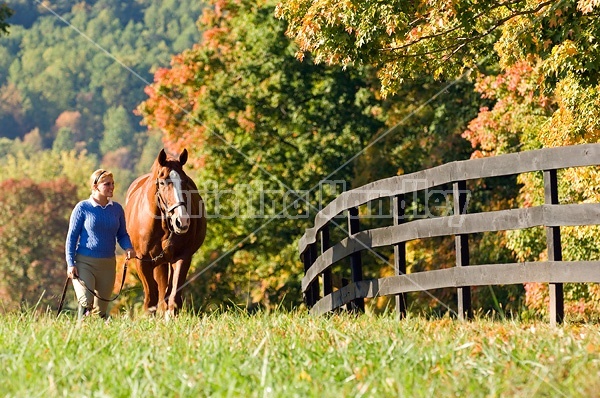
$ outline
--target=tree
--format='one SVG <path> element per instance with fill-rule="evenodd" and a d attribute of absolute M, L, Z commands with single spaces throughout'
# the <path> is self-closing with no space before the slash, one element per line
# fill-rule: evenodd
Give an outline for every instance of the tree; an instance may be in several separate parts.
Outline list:
<path fill-rule="evenodd" d="M 63 127 L 58 130 L 58 132 L 53 144 L 52 150 L 56 152 L 69 151 L 75 149 L 75 143 L 74 134 L 72 130 L 68 127 Z"/>
<path fill-rule="evenodd" d="M 468 1 L 409 4 L 394 0 L 381 8 L 377 2 L 362 2 L 360 6 L 342 2 L 298 0 L 280 3 L 277 14 L 290 22 L 288 34 L 299 43 L 303 51 L 310 51 L 318 60 L 347 65 L 354 62 L 376 66 L 380 74 L 383 93 L 393 93 L 408 79 L 424 74 L 440 79 L 453 79 L 467 70 L 473 70 L 480 94 L 497 102 L 492 109 L 484 108 L 465 136 L 477 147 L 488 148 L 485 153 L 502 153 L 524 145 L 529 148 L 597 141 L 600 119 L 597 104 L 600 50 L 597 38 L 600 32 L 596 19 L 600 4 L 595 1 L 511 1 L 497 3 Z M 540 125 L 548 125 L 550 132 L 541 134 Z"/>
<path fill-rule="evenodd" d="M 1 127 L 0 132 L 1 135 L 9 138 L 15 138 L 23 135 L 18 132 L 27 131 L 28 127 L 33 126 L 27 120 L 25 116 L 31 105 L 28 101 L 24 99 L 21 93 L 14 83 L 8 83 L 0 87 L 0 123 Z"/>
<path fill-rule="evenodd" d="M 8 32 L 9 24 L 5 22 L 13 13 L 13 12 L 6 4 L 2 3 L 1 5 L 0 3 L 0 36 L 8 34 Z"/>
<path fill-rule="evenodd" d="M 167 64 L 177 41 L 177 48 L 189 47 L 200 37 L 194 22 L 203 6 L 202 2 L 187 0 L 167 3 L 156 0 L 129 2 L 106 0 L 92 0 L 75 4 L 69 1 L 33 2 L 18 0 L 8 0 L 8 5 L 18 11 L 11 21 L 11 36 L 0 38 L 0 134 L 11 138 L 22 137 L 37 126 L 44 140 L 44 148 L 51 148 L 57 132 L 53 122 L 66 113 L 79 113 L 79 129 L 72 128 L 78 143 L 84 143 L 89 154 L 101 155 L 100 146 L 104 131 L 102 120 L 109 109 L 123 107 L 129 113 L 130 125 L 137 134 L 143 132 L 138 119 L 130 113 L 144 97 L 143 88 L 151 77 L 151 71 Z M 145 17 L 146 13 L 155 15 L 167 25 L 176 21 L 180 29 L 164 29 L 157 31 L 155 26 L 147 25 Z M 139 156 L 137 136 L 130 148 L 132 156 Z M 69 23 L 64 23 L 51 13 L 50 9 Z"/>
<path fill-rule="evenodd" d="M 129 115 L 125 108 L 121 106 L 117 107 L 109 108 L 103 119 L 104 128 L 104 132 L 102 140 L 100 143 L 100 149 L 103 154 L 116 150 L 123 147 L 131 147 L 133 143 L 135 132 L 130 121 Z"/>
<path fill-rule="evenodd" d="M 345 65 L 364 64 L 377 67 L 384 95 L 396 92 L 409 80 L 423 74 L 442 80 L 455 79 L 468 70 L 479 94 L 492 103 L 483 107 L 464 133 L 474 148 L 473 156 L 484 156 L 543 147 L 566 145 L 598 141 L 600 128 L 599 94 L 600 68 L 598 39 L 600 32 L 597 16 L 600 5 L 597 1 L 532 1 L 474 2 L 467 0 L 420 3 L 388 2 L 382 7 L 378 2 L 370 1 L 355 4 L 346 2 L 297 0 L 282 2 L 278 7 L 278 15 L 289 21 L 288 35 L 296 40 L 303 52 L 309 52 L 319 61 Z M 567 201 L 600 201 L 596 188 L 600 183 L 600 175 L 594 170 L 566 170 L 562 175 L 561 198 Z M 570 260 L 598 258 L 596 243 L 599 236 L 596 228 L 565 228 L 563 232 L 563 243 L 567 243 L 564 258 Z M 543 235 L 536 230 L 509 232 L 505 244 L 519 260 L 545 259 Z M 517 200 L 522 207 L 541 203 L 543 195 L 539 176 L 523 175 L 518 180 L 522 187 Z M 568 305 L 581 310 L 579 299 L 591 294 L 589 289 L 581 286 L 567 286 L 567 296 L 574 300 Z M 533 308 L 541 308 L 542 294 L 530 286 L 528 290 L 528 301 Z M 582 311 L 596 310 L 590 307 Z"/>
<path fill-rule="evenodd" d="M 0 181 L 11 179 L 17 180 L 24 179 L 29 179 L 38 184 L 47 181 L 65 178 L 78 187 L 78 198 L 84 198 L 89 196 L 90 192 L 88 184 L 88 178 L 95 169 L 95 160 L 91 158 L 84 152 L 78 152 L 74 150 L 67 152 L 62 152 L 47 150 L 31 152 L 19 139 L 11 141 L 12 148 L 2 159 L 0 166 Z M 0 141 L 0 150 L 4 146 L 6 141 Z"/>
<path fill-rule="evenodd" d="M 541 20 L 547 17 L 551 18 L 563 2 L 557 0 L 543 1 L 510 0 L 503 2 L 479 2 L 468 0 L 412 3 L 399 0 L 387 1 L 385 5 L 375 1 L 366 1 L 359 4 L 329 0 L 314 2 L 310 0 L 282 1 L 278 6 L 277 15 L 290 23 L 287 33 L 300 45 L 299 58 L 308 51 L 315 57 L 316 61 L 347 65 L 354 63 L 373 65 L 379 70 L 383 93 L 392 93 L 398 90 L 406 79 L 417 77 L 423 73 L 438 78 L 449 78 L 460 75 L 466 69 L 476 68 L 482 64 L 492 64 L 498 59 L 489 57 L 494 51 L 494 45 L 500 42 L 509 46 L 511 37 L 502 36 L 510 29 L 517 28 L 525 20 Z M 589 11 L 592 7 L 593 2 L 582 1 L 582 7 Z"/>
<path fill-rule="evenodd" d="M 154 84 L 147 89 L 148 98 L 139 108 L 149 126 L 163 130 L 167 144 L 177 152 L 185 146 L 192 152 L 198 184 L 207 204 L 209 232 L 200 257 L 195 260 L 195 273 L 204 272 L 204 267 L 211 266 L 211 278 L 204 277 L 195 281 L 197 292 L 202 294 L 201 303 L 206 306 L 212 301 L 220 305 L 228 303 L 274 305 L 300 302 L 299 283 L 302 272 L 295 244 L 318 207 L 317 196 L 310 192 L 310 206 L 293 204 L 303 192 L 319 185 L 320 180 L 332 174 L 336 180 L 351 180 L 354 173 L 352 163 L 336 170 L 360 150 L 384 124 L 378 119 L 380 104 L 370 89 L 367 74 L 362 71 L 316 66 L 308 59 L 299 63 L 294 56 L 297 49 L 284 35 L 286 24 L 274 18 L 274 1 L 244 1 L 235 2 L 212 1 L 213 7 L 206 9 L 199 23 L 204 38 L 201 43 L 173 58 L 170 68 L 157 70 Z"/>
<path fill-rule="evenodd" d="M 0 272 L 2 276 L 0 284 L 0 293 L 3 303 L 3 309 L 8 310 L 17 306 L 29 307 L 39 303 L 41 310 L 54 305 L 57 301 L 54 295 L 59 294 L 65 279 L 66 267 L 64 257 L 64 243 L 68 226 L 69 214 L 76 201 L 76 186 L 63 179 L 47 181 L 37 184 L 28 179 L 15 180 L 9 179 L 0 183 L 0 210 L 5 216 L 0 219 Z"/>
<path fill-rule="evenodd" d="M 135 168 L 134 172 L 138 175 L 149 173 L 151 169 L 153 163 L 157 156 L 157 155 L 164 146 L 162 140 L 162 135 L 160 131 L 156 130 L 149 130 L 148 133 L 148 138 L 145 143 L 142 150 L 141 154 Z"/>

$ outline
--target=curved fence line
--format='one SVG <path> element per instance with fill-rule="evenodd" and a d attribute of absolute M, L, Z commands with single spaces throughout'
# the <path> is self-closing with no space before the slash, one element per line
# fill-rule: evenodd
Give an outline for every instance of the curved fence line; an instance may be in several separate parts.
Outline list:
<path fill-rule="evenodd" d="M 352 254 L 366 249 L 389 246 L 410 240 L 459 234 L 469 234 L 520 229 L 542 226 L 567 226 L 600 225 L 600 204 L 591 203 L 576 205 L 544 205 L 535 207 L 487 212 L 418 220 L 404 224 L 363 231 L 343 240 L 321 254 L 306 273 L 302 281 L 302 289 L 305 290 L 319 274 L 323 273 L 328 267 Z"/>
<path fill-rule="evenodd" d="M 518 174 L 529 172 L 596 165 L 600 164 L 600 144 L 587 144 L 567 147 L 549 148 L 519 153 L 509 154 L 493 157 L 460 161 L 453 162 L 429 169 L 417 172 L 376 181 L 355 189 L 350 190 L 341 194 L 316 214 L 314 227 L 307 229 L 299 243 L 299 252 L 303 253 L 308 244 L 315 243 L 317 232 L 337 215 L 351 208 L 356 207 L 377 199 L 409 193 L 445 184 L 461 181 Z"/>
<path fill-rule="evenodd" d="M 457 267 L 412 274 L 400 275 L 372 280 L 367 280 L 348 285 L 319 300 L 311 309 L 311 314 L 320 315 L 341 307 L 358 298 L 370 298 L 426 290 L 467 286 L 482 286 L 502 284 L 515 284 L 532 282 L 549 283 L 578 283 L 591 282 L 600 283 L 600 261 L 578 262 L 565 262 L 547 261 L 545 262 L 534 262 L 499 264 L 475 265 L 464 267 Z"/>
<path fill-rule="evenodd" d="M 559 228 L 566 226 L 600 225 L 600 203 L 558 204 L 558 169 L 600 165 L 600 143 L 543 149 L 488 158 L 459 161 L 410 174 L 379 180 L 341 194 L 316 214 L 313 228 L 307 229 L 298 245 L 306 274 L 302 280 L 302 290 L 311 313 L 319 314 L 351 304 L 357 310 L 365 309 L 363 299 L 395 294 L 398 312 L 404 316 L 406 309 L 406 293 L 441 288 L 457 288 L 459 317 L 464 318 L 470 315 L 470 286 L 542 282 L 550 283 L 550 321 L 554 324 L 562 322 L 564 314 L 562 283 L 575 282 L 600 282 L 600 262 L 594 261 L 563 262 Z M 471 180 L 521 174 L 529 172 L 543 172 L 545 204 L 535 207 L 467 214 L 467 195 L 466 182 Z M 469 264 L 469 234 L 542 227 L 546 229 L 548 261 L 526 263 L 473 265 Z M 406 275 L 406 241 L 442 236 L 455 236 L 456 267 Z M 405 195 L 452 184 L 452 215 L 407 221 L 404 213 L 406 205 Z M 395 276 L 365 281 L 362 276 L 361 252 L 380 247 L 394 247 Z M 393 203 L 393 225 L 361 231 L 358 207 L 380 199 L 390 199 Z M 351 280 L 344 280 L 336 291 L 333 286 L 332 266 L 346 258 L 350 260 Z M 347 237 L 331 245 L 328 229 L 342 213 L 348 217 Z"/>

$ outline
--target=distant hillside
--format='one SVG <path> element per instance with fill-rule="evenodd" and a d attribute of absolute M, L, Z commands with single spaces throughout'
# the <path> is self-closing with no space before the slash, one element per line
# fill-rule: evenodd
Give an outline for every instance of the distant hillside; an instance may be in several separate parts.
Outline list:
<path fill-rule="evenodd" d="M 39 134 L 43 148 L 70 149 L 75 148 L 84 149 L 100 158 L 125 156 L 131 159 L 139 158 L 147 139 L 146 128 L 139 125 L 140 119 L 131 112 L 145 98 L 144 89 L 157 67 L 168 65 L 171 56 L 190 47 L 201 38 L 195 23 L 203 8 L 202 2 L 191 0 L 143 0 L 129 1 L 107 0 L 70 1 L 62 0 L 55 1 L 7 0 L 7 5 L 16 12 L 7 22 L 11 25 L 8 37 L 0 37 L 0 139 L 24 138 L 28 133 Z"/>

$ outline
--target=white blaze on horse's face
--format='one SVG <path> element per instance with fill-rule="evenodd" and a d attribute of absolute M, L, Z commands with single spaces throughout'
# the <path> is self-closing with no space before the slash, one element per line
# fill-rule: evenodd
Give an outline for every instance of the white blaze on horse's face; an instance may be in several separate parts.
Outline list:
<path fill-rule="evenodd" d="M 169 174 L 169 178 L 173 185 L 173 191 L 175 198 L 175 203 L 183 204 L 174 208 L 173 214 L 170 217 L 174 232 L 181 234 L 187 232 L 190 224 L 190 217 L 185 206 L 186 202 L 183 193 L 183 185 L 181 177 L 175 170 L 171 170 Z"/>

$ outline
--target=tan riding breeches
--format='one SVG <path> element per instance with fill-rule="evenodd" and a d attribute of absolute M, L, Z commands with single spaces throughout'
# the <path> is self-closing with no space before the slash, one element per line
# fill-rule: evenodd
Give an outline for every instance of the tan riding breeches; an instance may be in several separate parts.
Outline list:
<path fill-rule="evenodd" d="M 112 299 L 116 273 L 116 257 L 106 258 L 94 258 L 77 254 L 75 260 L 79 278 L 84 282 L 87 287 L 93 291 L 100 297 L 108 300 Z M 78 302 L 83 308 L 92 308 L 93 302 L 93 311 L 103 317 L 107 316 L 108 301 L 100 300 L 85 288 L 78 280 L 74 279 L 73 285 Z"/>

